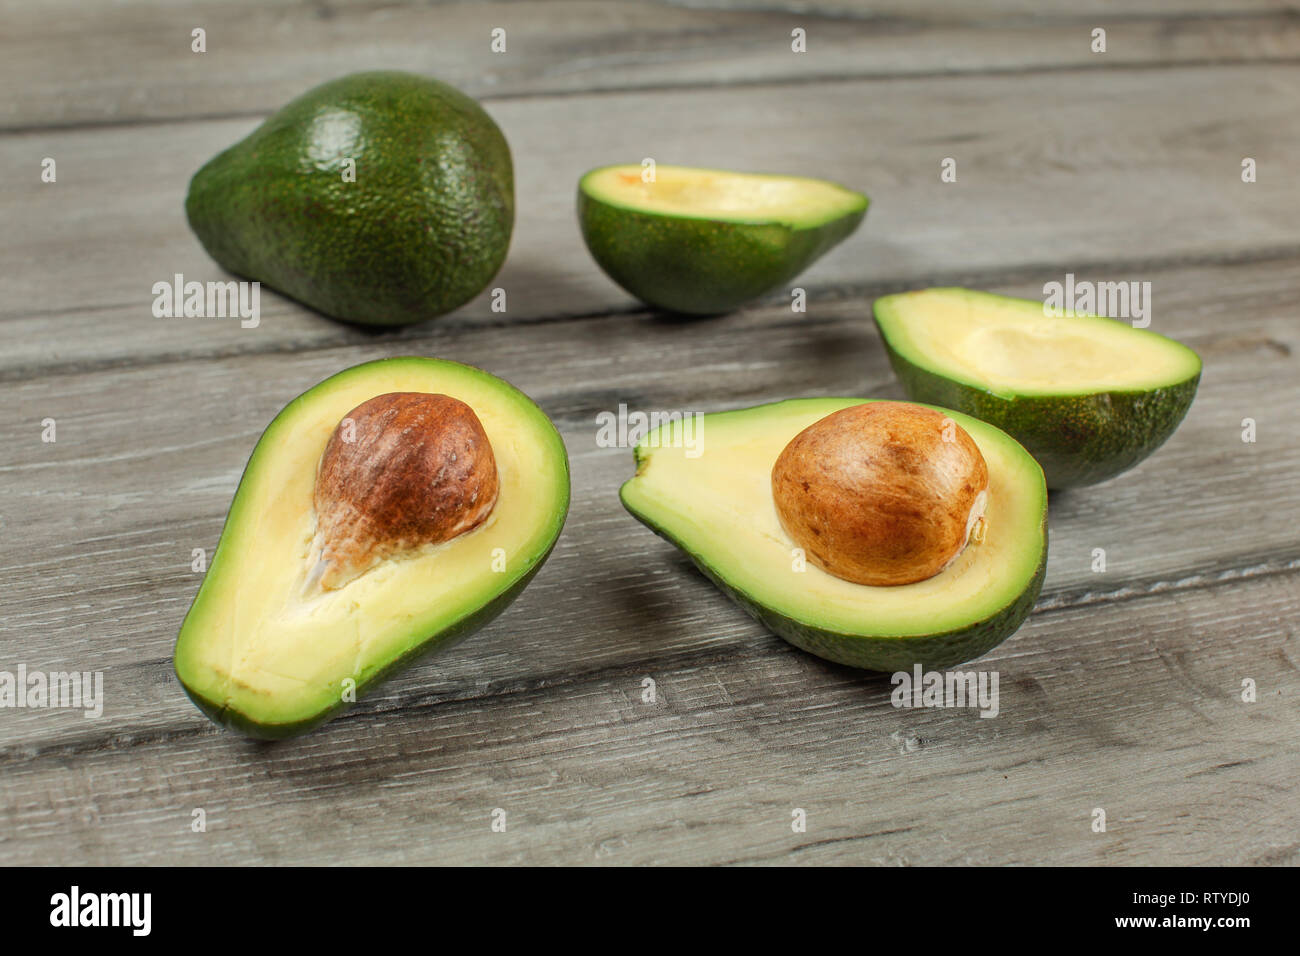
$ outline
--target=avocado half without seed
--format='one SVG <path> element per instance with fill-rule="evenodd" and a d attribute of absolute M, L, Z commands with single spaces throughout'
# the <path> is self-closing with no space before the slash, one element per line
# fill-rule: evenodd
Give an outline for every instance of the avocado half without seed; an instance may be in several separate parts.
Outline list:
<path fill-rule="evenodd" d="M 691 443 L 682 440 L 680 421 L 650 432 L 635 449 L 637 472 L 621 489 L 622 504 L 639 520 L 686 552 L 708 578 L 765 626 L 795 646 L 832 661 L 878 671 L 947 667 L 981 656 L 1012 634 L 1031 612 L 1045 574 L 1047 547 L 1047 492 L 1041 468 L 1015 440 L 993 426 L 956 412 L 913 404 L 846 398 L 792 400 L 704 416 Z"/>
<path fill-rule="evenodd" d="M 307 731 L 389 674 L 423 654 L 446 648 L 489 622 L 516 597 L 550 554 L 566 517 L 569 498 L 568 456 L 556 430 L 544 413 L 520 391 L 480 369 L 437 359 L 403 357 L 362 364 L 333 376 L 293 400 L 270 424 L 250 456 L 209 569 L 180 631 L 175 650 L 175 670 L 189 697 L 213 720 L 257 738 L 280 738 Z"/>
<path fill-rule="evenodd" d="M 478 295 L 496 275 L 506 256 L 514 222 L 513 168 L 507 141 L 493 120 L 474 100 L 442 82 L 409 73 L 384 71 L 353 74 L 320 85 L 287 104 L 244 139 L 212 158 L 192 177 L 185 206 L 191 228 L 213 260 L 232 273 L 259 281 L 327 315 L 355 323 L 386 326 L 418 322 L 449 312 Z"/>
<path fill-rule="evenodd" d="M 686 314 L 712 314 L 730 311 L 783 285 L 856 230 L 870 203 L 865 195 L 828 181 L 784 175 L 763 175 L 664 165 L 645 170 L 641 165 L 618 165 L 591 170 L 579 182 L 577 205 L 582 236 L 597 263 L 610 278 L 634 296 L 655 307 Z"/>
<path fill-rule="evenodd" d="M 1172 435 L 1191 406 L 1203 365 L 1195 352 L 1169 338 L 1107 318 L 1080 314 L 1045 316 L 1042 302 L 956 288 L 936 288 L 882 297 L 874 303 L 875 319 L 895 371 L 909 398 L 957 409 L 999 427 L 1017 439 L 1041 463 L 1049 487 L 1057 490 L 1106 481 L 1143 461 Z"/>

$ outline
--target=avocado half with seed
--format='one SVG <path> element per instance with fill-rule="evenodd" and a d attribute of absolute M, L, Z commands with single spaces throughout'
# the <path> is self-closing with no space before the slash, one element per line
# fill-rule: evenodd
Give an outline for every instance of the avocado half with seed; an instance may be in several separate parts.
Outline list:
<path fill-rule="evenodd" d="M 577 204 L 582 235 L 593 257 L 606 274 L 629 293 L 654 307 L 687 314 L 713 314 L 729 311 L 781 287 L 854 231 L 865 216 L 869 201 L 865 195 L 825 180 L 781 175 L 764 175 L 658 164 L 651 173 L 638 165 L 618 165 L 594 169 L 579 181 Z"/>
<path fill-rule="evenodd" d="M 776 507 L 783 483 L 800 472 L 777 466 L 799 449 L 797 439 L 838 414 L 877 402 L 855 398 L 809 398 L 705 415 L 692 443 L 684 442 L 679 421 L 648 433 L 635 449 L 636 475 L 622 486 L 620 500 L 633 516 L 684 551 L 712 582 L 766 627 L 795 646 L 826 659 L 866 669 L 889 672 L 950 666 L 982 655 L 1011 635 L 1031 612 L 1044 580 L 1047 551 L 1047 492 L 1041 468 L 1015 440 L 989 424 L 943 409 L 923 409 L 936 417 L 941 436 L 950 423 L 959 427 L 976 446 L 987 471 L 986 495 L 980 502 L 981 535 L 948 558 L 937 573 L 911 583 L 873 586 L 830 573 L 786 529 L 795 526 Z M 910 527 L 925 533 L 936 525 L 929 514 L 916 514 L 909 496 L 881 499 L 883 518 L 875 523 L 877 551 L 900 567 L 916 556 L 891 546 L 891 538 Z M 827 517 L 849 522 L 864 511 L 850 500 L 829 513 L 798 497 L 792 499 L 825 537 L 836 533 Z M 886 468 L 901 451 L 887 442 L 878 457 Z M 814 483 L 818 464 L 815 457 L 801 467 Z M 925 460 L 905 457 L 909 469 Z"/>
<path fill-rule="evenodd" d="M 445 648 L 486 624 L 511 603 L 545 561 L 561 532 L 569 501 L 568 459 L 561 437 L 544 413 L 520 391 L 484 371 L 449 361 L 408 356 L 363 364 L 330 377 L 289 403 L 274 419 L 252 451 L 205 579 L 180 630 L 174 657 L 176 674 L 193 702 L 213 720 L 251 736 L 276 739 L 307 731 L 393 672 L 427 653 Z"/>
<path fill-rule="evenodd" d="M 1049 488 L 1060 489 L 1100 483 L 1138 465 L 1173 434 L 1193 402 L 1203 366 L 1197 353 L 1173 340 L 1108 318 L 1081 314 L 1045 315 L 1043 303 L 959 288 L 935 288 L 882 297 L 874 303 L 874 316 L 895 372 L 909 398 L 957 409 L 999 427 L 1016 438 L 1042 464 Z"/>

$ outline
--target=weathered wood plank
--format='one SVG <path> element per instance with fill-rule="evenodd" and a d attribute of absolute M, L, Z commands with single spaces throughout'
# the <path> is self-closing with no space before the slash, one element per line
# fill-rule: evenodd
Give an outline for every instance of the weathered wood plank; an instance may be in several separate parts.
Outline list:
<path fill-rule="evenodd" d="M 7 0 L 0 7 L 7 45 L 0 67 L 0 87 L 11 93 L 0 104 L 0 128 L 135 122 L 265 113 L 315 84 L 345 73 L 379 66 L 430 73 L 475 95 L 493 98 L 636 88 L 714 85 L 872 75 L 1253 62 L 1300 57 L 1300 20 L 1279 4 L 1119 4 L 1083 17 L 1073 4 L 801 4 L 787 8 L 767 3 L 685 8 L 663 2 L 421 3 L 368 0 L 288 3 L 136 0 L 108 5 L 56 0 L 36 4 Z M 1102 56 L 1090 50 L 1093 26 L 1108 28 L 1108 51 Z M 791 30 L 806 30 L 807 53 L 791 53 Z M 207 53 L 192 52 L 191 30 L 206 30 Z M 506 52 L 491 50 L 492 29 L 506 30 Z"/>
<path fill-rule="evenodd" d="M 8 863 L 240 862 L 747 863 L 1300 863 L 1295 800 L 1300 574 L 1300 420 L 1293 293 L 1300 275 L 1300 200 L 1283 169 L 1295 150 L 1297 17 L 1283 5 L 1144 0 L 1139 5 L 979 0 L 949 19 L 937 3 L 816 1 L 810 5 L 515 4 L 121 2 L 110 10 L 63 0 L 41 8 L 0 0 L 8 54 L 0 64 L 0 125 L 30 130 L 0 136 L 0 342 L 7 415 L 0 418 L 0 668 L 104 670 L 107 699 L 101 721 L 70 711 L 0 710 L 0 853 Z M 628 450 L 596 447 L 594 414 L 616 408 L 711 410 L 802 394 L 899 395 L 868 317 L 873 295 L 921 284 L 956 281 L 1029 296 L 1068 270 L 1088 278 L 1152 280 L 1156 328 L 1191 344 L 1207 361 L 1201 395 L 1177 436 L 1140 470 L 1097 488 L 1053 496 L 1048 588 L 1026 628 L 978 664 L 1001 674 L 1001 715 L 891 709 L 888 681 L 825 664 L 786 646 L 729 604 L 676 552 L 623 513 L 614 491 L 631 470 Z M 559 424 L 573 456 L 574 508 L 557 552 L 521 600 L 480 636 L 402 676 L 317 734 L 272 748 L 214 729 L 188 704 L 170 672 L 173 636 L 197 585 L 189 549 L 213 546 L 242 465 L 261 428 L 290 396 L 357 361 L 407 352 L 442 355 L 485 366 L 532 393 Z M 150 286 L 173 275 L 219 277 L 185 227 L 181 203 L 189 173 L 266 111 L 315 80 L 379 63 L 435 72 L 487 97 L 516 149 L 521 223 L 505 273 L 511 311 L 493 316 L 481 301 L 434 324 L 376 337 L 336 324 L 266 294 L 261 329 L 153 319 Z M 641 311 L 596 272 L 572 224 L 572 183 L 588 165 L 639 156 L 825 175 L 865 187 L 877 199 L 864 231 L 799 281 L 815 293 L 806 316 L 774 301 L 723 319 L 681 323 Z M 483 25 L 494 15 L 509 29 L 510 54 L 488 60 Z M 1111 53 L 1093 58 L 1082 39 L 1094 24 L 1110 30 Z M 810 54 L 787 54 L 790 20 L 809 29 Z M 59 158 L 59 183 L 43 187 L 36 176 L 43 155 Z M 186 52 L 192 26 L 208 25 L 211 54 Z M 938 161 L 958 158 L 959 183 L 939 185 Z M 1260 182 L 1241 184 L 1239 162 L 1259 158 Z M 790 833 L 791 808 L 808 810 L 808 833 Z M 1259 704 L 1239 701 L 1245 677 L 1259 681 Z M 39 441 L 43 418 L 58 420 L 58 443 Z M 193 808 L 208 810 L 208 833 L 190 832 Z M 1088 829 L 1096 806 L 1108 811 L 1108 834 Z M 488 829 L 494 807 L 509 812 L 507 833 Z M 645 676 L 657 680 L 658 704 L 640 702 Z M 1258 421 L 1258 443 L 1240 441 L 1244 417 Z M 1107 549 L 1107 572 L 1091 571 L 1094 547 Z"/>
<path fill-rule="evenodd" d="M 509 260 L 494 285 L 508 290 L 508 315 L 492 315 L 487 294 L 443 322 L 481 322 L 602 313 L 635 305 L 599 271 L 584 247 L 573 215 L 573 192 L 578 176 L 591 165 L 650 155 L 660 160 L 824 175 L 862 187 L 876 199 L 862 230 L 797 280 L 805 287 L 926 282 L 1000 270 L 1103 271 L 1118 279 L 1154 260 L 1210 261 L 1300 249 L 1300 195 L 1284 171 L 1287 157 L 1299 154 L 1300 67 L 1262 67 L 1046 75 L 1029 84 L 1016 77 L 835 82 L 799 87 L 773 87 L 502 102 L 492 107 L 513 144 L 517 162 L 518 224 Z M 371 340 L 266 292 L 261 327 L 243 330 L 234 320 L 157 319 L 151 314 L 154 284 L 178 273 L 200 281 L 225 277 L 189 233 L 182 206 L 189 176 L 205 159 L 249 130 L 251 120 L 36 134 L 0 138 L 0 168 L 31 173 L 0 178 L 0 201 L 9 227 L 0 232 L 0 325 L 5 335 L 0 374 L 24 375 L 48 366 L 86 366 Z M 43 185 L 37 180 L 41 156 L 57 157 L 60 181 Z M 1242 183 L 1239 163 L 1248 154 L 1259 161 L 1259 182 Z M 940 183 L 939 162 L 950 155 L 958 161 L 958 182 Z M 861 131 L 861 143 L 845 138 L 846 130 Z"/>
<path fill-rule="evenodd" d="M 120 734 L 159 733 L 202 721 L 169 683 L 171 642 L 198 583 L 189 569 L 191 548 L 213 548 L 243 464 L 262 428 L 286 401 L 321 378 L 359 361 L 410 350 L 377 343 L 297 354 L 259 355 L 39 378 L 7 385 L 12 413 L 0 422 L 0 480 L 5 488 L 0 560 L 7 598 L 0 616 L 0 658 L 42 669 L 103 668 L 114 689 L 105 721 L 93 724 L 72 713 L 10 712 L 0 724 L 0 745 L 53 745 Z M 638 314 L 491 329 L 440 325 L 418 350 L 487 367 L 531 393 L 559 423 L 573 459 L 574 496 L 569 524 L 551 561 L 508 615 L 462 650 L 419 669 L 394 684 L 396 695 L 424 692 L 463 698 L 523 680 L 548 681 L 574 671 L 647 665 L 662 653 L 704 653 L 763 638 L 764 633 L 705 584 L 678 555 L 622 512 L 615 489 L 631 472 L 629 451 L 597 447 L 595 415 L 619 407 L 711 411 L 803 394 L 900 395 L 869 318 L 867 299 L 816 303 L 806 316 L 770 307 L 711 321 L 677 323 Z M 1291 311 L 1296 261 L 1153 273 L 1154 327 L 1189 343 L 1205 357 L 1207 368 L 1199 397 L 1176 437 L 1141 469 L 1106 485 L 1053 496 L 1051 555 L 1044 607 L 1070 606 L 1284 570 L 1300 559 L 1292 524 L 1278 516 L 1300 514 L 1300 424 L 1289 411 L 1300 406 L 1300 334 Z M 41 444 L 39 422 L 49 416 L 58 422 L 58 443 Z M 1243 445 L 1239 429 L 1245 416 L 1258 420 L 1259 442 Z M 1092 572 L 1093 548 L 1107 550 L 1107 572 Z M 1032 295 L 1035 286 L 1022 282 L 999 290 Z"/>
<path fill-rule="evenodd" d="M 982 720 L 974 711 L 893 709 L 888 680 L 828 665 L 769 640 L 739 641 L 694 658 L 668 649 L 661 625 L 643 635 L 655 662 L 480 699 L 443 702 L 430 695 L 389 714 L 343 718 L 309 738 L 267 748 L 215 731 L 144 741 L 126 748 L 26 756 L 7 753 L 0 779 L 0 847 L 9 863 L 573 863 L 1252 864 L 1300 862 L 1300 807 L 1291 796 L 1300 756 L 1292 742 L 1300 690 L 1295 624 L 1300 607 L 1300 575 L 1286 574 L 1133 601 L 1037 614 L 1020 639 L 994 652 L 980 665 L 999 674 L 999 716 Z M 1239 699 L 1244 677 L 1260 680 L 1257 704 Z M 792 809 L 807 811 L 807 833 L 791 833 Z M 207 833 L 190 832 L 193 809 L 207 811 Z M 657 681 L 657 703 L 642 703 L 643 677 Z M 1107 833 L 1090 831 L 1095 807 L 1107 811 Z M 491 832 L 491 813 L 506 811 L 507 832 Z"/>

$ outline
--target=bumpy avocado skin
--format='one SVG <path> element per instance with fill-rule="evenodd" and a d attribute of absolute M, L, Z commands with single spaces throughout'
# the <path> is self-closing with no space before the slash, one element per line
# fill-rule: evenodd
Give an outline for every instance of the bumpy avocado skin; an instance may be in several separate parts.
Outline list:
<path fill-rule="evenodd" d="M 882 330 L 882 337 L 894 370 L 910 400 L 954 409 L 995 425 L 1019 441 L 1043 468 L 1049 488 L 1058 490 L 1101 483 L 1134 467 L 1160 447 L 1176 430 L 1193 402 L 1199 381 L 1200 373 L 1181 383 L 1145 391 L 1115 391 L 1079 396 L 1026 396 L 1004 397 L 940 376 L 912 362 L 893 349 Z"/>
<path fill-rule="evenodd" d="M 1012 635 L 1030 615 L 1040 594 L 1046 573 L 1048 534 L 1047 512 L 1045 508 L 1041 524 L 1040 558 L 1033 578 L 1015 600 L 984 619 L 961 628 L 932 634 L 901 637 L 873 637 L 842 633 L 818 627 L 782 613 L 763 603 L 761 599 L 734 586 L 693 552 L 686 543 L 654 522 L 652 518 L 629 507 L 624 497 L 624 507 L 649 529 L 684 552 L 707 579 L 757 621 L 792 645 L 824 659 L 862 669 L 891 673 L 908 670 L 919 664 L 926 670 L 947 668 L 982 656 Z M 637 449 L 637 466 L 641 465 L 640 449 Z"/>
<path fill-rule="evenodd" d="M 607 203 L 586 193 L 580 186 L 577 199 L 578 215 L 584 239 L 594 259 L 606 274 L 633 296 L 653 306 L 673 312 L 704 315 L 729 312 L 784 285 L 858 228 L 866 213 L 865 200 L 863 208 L 811 228 L 769 223 L 756 224 L 685 218 L 636 211 Z"/>
<path fill-rule="evenodd" d="M 509 148 L 499 128 L 474 100 L 438 81 L 399 71 L 352 74 L 318 86 L 285 106 L 242 141 L 214 157 L 192 178 L 186 205 L 189 224 L 209 254 L 228 271 L 263 283 L 335 318 L 368 325 L 404 325 L 452 311 L 478 294 L 498 272 L 507 252 L 514 220 L 513 170 Z M 347 160 L 355 163 L 355 182 L 344 181 Z"/>

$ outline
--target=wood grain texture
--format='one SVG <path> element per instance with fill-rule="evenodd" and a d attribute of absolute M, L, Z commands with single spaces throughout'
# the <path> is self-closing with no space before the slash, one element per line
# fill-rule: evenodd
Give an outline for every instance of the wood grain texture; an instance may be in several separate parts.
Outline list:
<path fill-rule="evenodd" d="M 478 96 L 494 99 L 625 89 L 787 82 L 833 77 L 1259 62 L 1300 58 L 1300 19 L 1280 3 L 1162 3 L 1093 5 L 1088 13 L 1069 3 L 804 3 L 676 4 L 661 2 L 432 3 L 355 0 L 269 3 L 251 0 L 136 0 L 107 4 L 70 0 L 0 0 L 0 21 L 5 24 L 6 56 L 0 59 L 0 88 L 18 93 L 0 102 L 0 128 L 23 129 L 81 124 L 109 124 L 267 113 L 315 84 L 355 70 L 389 68 L 428 73 Z M 1091 30 L 1097 25 L 1109 29 L 1106 55 L 1091 52 Z M 806 30 L 807 53 L 791 53 L 791 30 Z M 192 52 L 191 33 L 198 26 L 206 31 L 207 53 Z M 495 27 L 506 31 L 506 51 L 493 53 L 490 44 Z"/>
<path fill-rule="evenodd" d="M 7 756 L 0 779 L 0 842 L 8 861 L 223 863 L 971 863 L 1248 864 L 1300 862 L 1292 784 L 1300 765 L 1290 737 L 1299 714 L 1294 620 L 1300 608 L 1300 577 L 1294 575 L 1034 616 L 1022 635 L 980 663 L 1000 674 L 1001 714 L 986 721 L 970 711 L 894 710 L 888 680 L 829 665 L 761 636 L 694 656 L 657 647 L 654 662 L 513 688 L 487 698 L 383 700 L 369 718 L 343 718 L 309 738 L 273 746 L 256 745 L 202 725 L 125 746 Z M 1240 702 L 1241 679 L 1260 674 L 1260 701 Z M 792 809 L 808 812 L 808 832 L 791 833 Z M 195 807 L 207 811 L 207 833 L 189 831 Z M 1107 833 L 1089 830 L 1095 807 L 1107 811 Z M 642 703 L 643 678 L 655 679 L 657 704 Z M 507 832 L 491 832 L 491 814 L 506 811 Z M 646 642 L 660 644 L 665 631 L 657 621 Z"/>
<path fill-rule="evenodd" d="M 472 4 L 339 0 L 309 3 L 0 1 L 7 56 L 0 59 L 0 151 L 0 391 L 0 670 L 103 670 L 107 700 L 99 721 L 69 710 L 0 709 L 0 858 L 14 863 L 1221 863 L 1298 864 L 1300 542 L 1299 199 L 1288 167 L 1300 152 L 1297 15 L 1285 4 L 1163 0 L 1092 5 L 980 0 L 953 12 L 942 2 Z M 617 409 L 713 411 L 798 395 L 900 396 L 869 315 L 874 296 L 927 284 L 963 284 L 1031 297 L 1068 271 L 1087 279 L 1152 281 L 1155 329 L 1193 346 L 1207 363 L 1199 397 L 1176 436 L 1141 468 L 1101 486 L 1052 495 L 1048 584 L 1027 626 L 975 666 L 1000 673 L 1001 714 L 891 708 L 889 679 L 833 666 L 788 647 L 725 600 L 680 554 L 625 514 L 615 492 L 631 471 L 631 451 L 596 445 L 596 413 Z M 412 353 L 459 359 L 500 374 L 536 398 L 557 423 L 571 452 L 574 489 L 569 523 L 552 558 L 516 604 L 479 636 L 404 673 L 337 720 L 302 740 L 264 747 L 219 730 L 193 710 L 172 674 L 171 644 L 198 585 L 190 549 L 212 550 L 248 452 L 281 405 L 325 376 L 367 359 Z M 378 64 L 431 71 L 486 97 L 516 151 L 520 223 L 501 285 L 509 311 L 493 315 L 484 299 L 433 323 L 376 335 L 332 322 L 264 290 L 259 329 L 224 320 L 157 320 L 149 313 L 154 281 L 223 277 L 187 231 L 181 201 L 191 172 L 285 99 L 322 78 Z M 861 231 L 797 281 L 812 293 L 807 314 L 792 314 L 783 295 L 717 320 L 680 321 L 642 309 L 605 280 L 582 247 L 572 212 L 576 177 L 591 165 L 639 157 L 820 175 L 862 187 L 876 200 Z M 1111 53 L 1093 58 L 1082 39 L 1095 21 L 1108 28 Z M 488 60 L 486 29 L 507 26 L 510 54 Z M 187 53 L 195 18 L 208 21 L 210 54 Z M 787 54 L 791 25 L 808 26 L 810 54 Z M 39 183 L 41 157 L 58 158 L 58 184 Z M 958 183 L 938 182 L 942 157 L 958 158 Z M 1259 182 L 1240 182 L 1241 157 L 1259 160 Z M 808 811 L 808 833 L 790 832 L 794 807 Z M 193 808 L 207 810 L 208 833 L 190 832 Z M 1108 833 L 1090 832 L 1093 808 L 1107 810 Z M 1242 679 L 1258 681 L 1258 703 L 1241 702 Z M 489 829 L 494 808 L 508 812 L 506 833 Z M 40 441 L 45 418 L 57 420 L 57 443 Z M 1242 443 L 1244 418 L 1256 420 L 1258 441 Z M 657 703 L 642 702 L 644 678 L 656 680 Z M 1107 571 L 1092 571 L 1093 548 L 1106 549 Z"/>
<path fill-rule="evenodd" d="M 171 643 L 198 582 L 189 569 L 191 548 L 213 548 L 241 470 L 261 430 L 285 402 L 320 379 L 359 361 L 414 351 L 477 364 L 505 377 L 534 397 L 559 424 L 572 458 L 574 490 L 570 521 L 555 553 L 515 609 L 474 643 L 475 653 L 438 660 L 395 685 L 461 696 L 498 681 L 562 679 L 567 672 L 653 660 L 655 643 L 698 652 L 762 633 L 694 576 L 683 560 L 624 513 L 614 492 L 631 473 L 631 451 L 597 447 L 596 414 L 618 408 L 709 411 L 802 395 L 900 396 L 872 323 L 868 298 L 819 303 L 804 316 L 769 307 L 715 320 L 677 322 L 640 314 L 483 328 L 432 325 L 430 340 L 190 361 L 30 379 L 7 386 L 17 414 L 0 425 L 0 445 L 9 452 L 0 474 L 9 489 L 0 559 L 10 595 L 0 623 L 0 660 L 23 653 L 32 668 L 57 669 L 90 659 L 113 669 L 120 690 L 110 710 L 112 733 L 156 732 L 201 720 L 168 682 Z M 1153 278 L 1154 326 L 1196 348 L 1208 363 L 1201 392 L 1176 437 L 1141 468 L 1106 485 L 1053 495 L 1049 573 L 1042 606 L 1069 606 L 1259 574 L 1288 572 L 1300 558 L 1293 527 L 1277 514 L 1300 514 L 1300 424 L 1282 410 L 1300 407 L 1299 334 L 1289 304 L 1296 262 L 1163 272 Z M 46 745 L 106 732 L 76 715 L 18 711 L 0 727 L 0 739 L 11 746 L 38 732 Z M 1260 442 L 1242 444 L 1241 420 L 1258 420 Z M 39 422 L 58 421 L 58 443 L 41 444 Z M 1107 573 L 1092 572 L 1093 548 L 1107 550 Z M 1035 286 L 1023 282 L 998 291 L 1034 295 Z M 710 608 L 706 624 L 697 616 L 700 599 Z"/>
<path fill-rule="evenodd" d="M 1300 66 L 1042 75 L 1031 85 L 1016 77 L 830 82 L 809 86 L 619 94 L 492 104 L 516 155 L 517 225 L 509 260 L 492 286 L 507 290 L 509 321 L 630 309 L 636 305 L 600 272 L 583 246 L 573 209 L 577 178 L 591 166 L 645 156 L 671 162 L 819 175 L 857 186 L 876 198 L 861 229 L 797 280 L 811 289 L 886 282 L 923 284 L 1002 270 L 1102 271 L 1114 279 L 1154 261 L 1212 261 L 1300 251 L 1300 198 L 1285 170 L 1288 156 L 1300 155 Z M 245 331 L 233 320 L 156 319 L 151 312 L 154 284 L 180 274 L 193 281 L 227 278 L 198 245 L 185 222 L 183 203 L 189 177 L 207 158 L 251 130 L 252 120 L 16 135 L 0 138 L 0 193 L 11 227 L 0 232 L 0 323 L 8 345 L 0 354 L 0 376 L 24 375 L 52 365 L 82 368 L 107 364 L 365 341 L 264 289 L 261 327 Z M 500 322 L 487 293 L 443 322 Z M 39 183 L 40 158 L 57 157 L 59 182 Z M 1246 185 L 1240 178 L 1243 155 L 1257 159 L 1260 181 Z M 946 156 L 958 160 L 958 182 L 941 183 L 938 168 Z"/>

